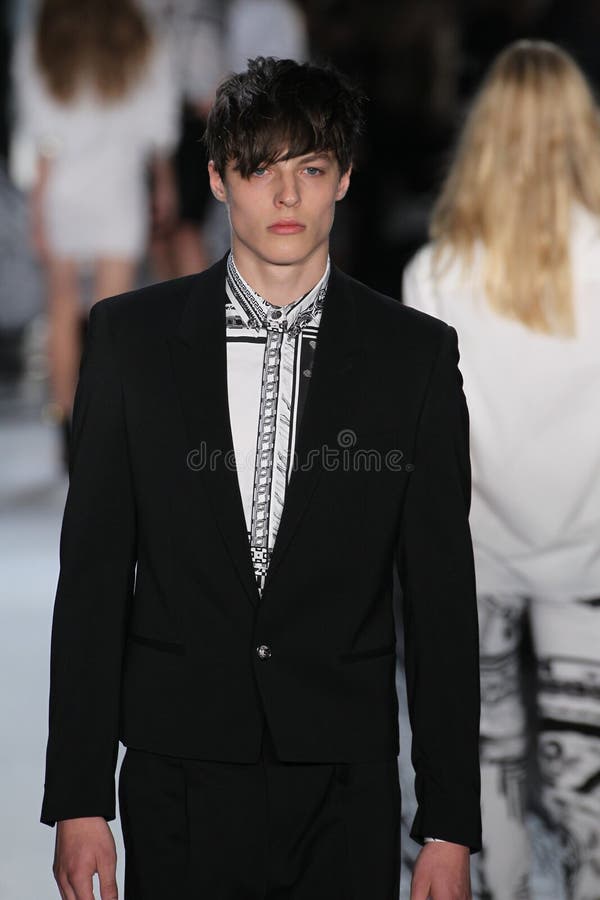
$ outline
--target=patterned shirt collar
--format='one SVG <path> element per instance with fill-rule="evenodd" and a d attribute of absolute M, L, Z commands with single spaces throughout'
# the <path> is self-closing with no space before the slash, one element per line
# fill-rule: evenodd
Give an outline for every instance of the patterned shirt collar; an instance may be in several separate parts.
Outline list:
<path fill-rule="evenodd" d="M 325 272 L 317 284 L 307 293 L 286 306 L 276 306 L 254 291 L 241 275 L 230 251 L 227 262 L 226 290 L 228 298 L 245 326 L 256 330 L 263 328 L 285 331 L 293 335 L 306 326 L 318 322 L 323 305 L 330 274 L 330 260 L 328 256 Z"/>

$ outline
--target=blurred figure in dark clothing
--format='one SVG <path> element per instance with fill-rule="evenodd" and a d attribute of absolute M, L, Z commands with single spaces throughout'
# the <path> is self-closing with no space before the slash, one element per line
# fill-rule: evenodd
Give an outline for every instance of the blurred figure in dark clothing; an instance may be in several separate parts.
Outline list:
<path fill-rule="evenodd" d="M 180 135 L 173 157 L 178 196 L 178 216 L 168 229 L 154 227 L 151 249 L 153 273 L 157 281 L 202 271 L 210 261 L 203 230 L 211 199 L 207 175 L 208 161 L 202 139 L 217 84 L 223 74 L 223 5 L 213 0 L 143 0 L 143 4 L 169 48 L 173 70 L 176 80 L 180 110 Z"/>
<path fill-rule="evenodd" d="M 380 290 L 398 296 L 401 266 L 423 240 L 433 183 L 437 181 L 443 154 L 450 140 L 458 103 L 459 45 L 458 19 L 453 5 L 441 0 L 410 0 L 404 3 L 382 0 L 378 4 L 376 17 L 371 6 L 357 0 L 323 3 L 318 0 L 308 0 L 305 4 L 308 13 L 313 55 L 328 59 L 355 78 L 370 99 L 362 157 L 353 175 L 353 195 L 347 211 L 350 221 L 340 242 L 334 233 L 334 251 L 345 267 Z"/>

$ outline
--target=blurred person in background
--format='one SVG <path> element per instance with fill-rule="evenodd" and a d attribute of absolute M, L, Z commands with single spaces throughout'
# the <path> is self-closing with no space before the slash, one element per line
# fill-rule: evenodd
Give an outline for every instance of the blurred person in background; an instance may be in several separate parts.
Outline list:
<path fill-rule="evenodd" d="M 46 272 L 49 322 L 48 355 L 52 409 L 63 434 L 64 461 L 67 465 L 71 415 L 80 356 L 81 311 L 80 280 L 84 265 L 94 267 L 94 300 L 131 289 L 135 281 L 136 267 L 146 247 L 149 216 L 145 179 L 148 161 L 152 163 L 155 211 L 158 221 L 173 218 L 176 201 L 168 156 L 176 140 L 175 96 L 168 55 L 153 37 L 146 18 L 133 0 L 42 0 L 32 31 L 22 33 L 15 52 L 13 73 L 18 115 L 17 132 L 37 147 L 37 169 L 30 196 L 32 241 Z"/>
<path fill-rule="evenodd" d="M 537 664 L 536 698 L 539 717 L 538 752 L 543 809 L 561 838 L 566 892 L 569 900 L 596 900 L 600 895 L 600 352 L 600 117 L 589 88 L 574 59 L 550 43 L 522 41 L 510 45 L 496 60 L 468 116 L 453 164 L 433 213 L 430 243 L 417 254 L 404 273 L 405 303 L 453 324 L 459 335 L 464 386 L 470 410 L 473 493 L 471 520 L 477 574 L 482 672 L 482 777 L 484 851 L 479 858 L 482 898 L 521 900 L 529 896 L 530 849 L 525 820 L 527 730 L 518 653 L 525 617 L 529 618 Z"/>
<path fill-rule="evenodd" d="M 229 246 L 229 225 L 221 207 L 214 203 L 206 176 L 207 157 L 202 138 L 218 82 L 226 75 L 245 68 L 248 59 L 262 55 L 301 61 L 308 58 L 308 42 L 305 18 L 298 5 L 290 0 L 230 0 L 220 3 L 215 0 L 144 0 L 144 5 L 165 37 L 171 50 L 181 101 L 181 135 L 174 157 L 179 199 L 179 216 L 172 228 L 155 230 L 152 242 L 152 264 L 154 273 L 160 280 L 201 271 Z"/>
<path fill-rule="evenodd" d="M 226 7 L 224 45 L 224 65 L 226 74 L 239 71 L 245 67 L 248 59 L 259 55 L 284 59 L 292 59 L 301 62 L 308 58 L 308 41 L 306 19 L 298 4 L 292 0 L 229 0 Z"/>
<path fill-rule="evenodd" d="M 218 82 L 223 75 L 223 5 L 215 0 L 144 0 L 144 6 L 169 47 L 179 95 L 180 117 L 180 136 L 173 158 L 178 196 L 178 217 L 168 228 L 155 228 L 151 248 L 152 263 L 155 275 L 161 280 L 202 271 L 209 263 L 210 253 L 203 232 L 211 197 L 206 171 L 208 161 L 202 138 Z"/>

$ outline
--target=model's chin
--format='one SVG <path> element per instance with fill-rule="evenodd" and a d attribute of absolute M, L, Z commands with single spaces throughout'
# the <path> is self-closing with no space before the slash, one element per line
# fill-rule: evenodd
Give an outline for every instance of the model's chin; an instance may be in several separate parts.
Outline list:
<path fill-rule="evenodd" d="M 323 242 L 307 241 L 303 234 L 296 235 L 274 235 L 260 245 L 247 245 L 252 253 L 266 262 L 278 265 L 293 265 L 302 263 L 319 250 Z"/>

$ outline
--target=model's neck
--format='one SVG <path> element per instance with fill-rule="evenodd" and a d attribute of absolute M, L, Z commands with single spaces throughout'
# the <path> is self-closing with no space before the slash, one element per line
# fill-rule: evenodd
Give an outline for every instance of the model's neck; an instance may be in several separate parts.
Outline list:
<path fill-rule="evenodd" d="M 328 256 L 328 245 L 326 244 L 308 258 L 297 263 L 285 264 L 273 263 L 258 257 L 238 242 L 232 242 L 233 259 L 239 272 L 252 289 L 272 304 L 278 306 L 285 306 L 307 293 L 316 285 L 325 273 Z"/>

